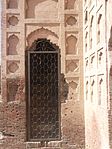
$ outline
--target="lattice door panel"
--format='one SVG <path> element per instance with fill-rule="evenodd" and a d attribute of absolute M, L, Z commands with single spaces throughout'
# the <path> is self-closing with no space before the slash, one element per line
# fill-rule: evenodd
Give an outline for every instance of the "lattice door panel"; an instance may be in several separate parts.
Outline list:
<path fill-rule="evenodd" d="M 58 83 L 59 77 L 59 53 L 56 51 L 29 51 L 28 56 L 28 105 L 29 111 L 28 109 L 29 128 L 28 133 L 29 131 L 29 140 L 43 141 L 44 139 L 45 141 L 52 140 L 58 140 L 60 137 L 60 110 L 59 91 L 59 81 Z"/>

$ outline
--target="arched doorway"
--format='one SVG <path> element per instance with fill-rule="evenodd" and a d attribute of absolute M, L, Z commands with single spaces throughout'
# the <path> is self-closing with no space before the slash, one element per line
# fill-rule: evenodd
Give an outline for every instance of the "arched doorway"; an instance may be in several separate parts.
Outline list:
<path fill-rule="evenodd" d="M 26 95 L 27 105 L 27 123 L 28 141 L 42 141 L 59 140 L 60 138 L 60 103 L 59 92 L 60 64 L 60 54 L 59 49 L 56 45 L 52 44 L 49 40 L 45 39 L 37 39 L 39 40 L 35 40 L 31 47 L 26 52 L 26 89 L 27 97 Z"/>

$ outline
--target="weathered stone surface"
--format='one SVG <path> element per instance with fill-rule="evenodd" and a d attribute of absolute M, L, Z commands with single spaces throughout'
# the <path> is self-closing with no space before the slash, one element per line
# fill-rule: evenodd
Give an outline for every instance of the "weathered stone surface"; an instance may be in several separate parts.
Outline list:
<path fill-rule="evenodd" d="M 2 1 L 2 67 L 2 103 L 0 111 L 0 130 L 3 134 L 4 138 L 0 140 L 0 149 L 33 149 L 37 148 L 50 149 L 77 149 L 84 148 L 84 111 L 84 107 L 83 99 L 84 101 L 83 88 L 83 34 L 83 24 L 82 17 L 83 11 L 82 0 L 70 0 L 66 1 L 62 0 L 25 0 L 27 1 L 19 0 L 10 0 L 6 1 Z M 60 96 L 61 104 L 61 110 L 60 114 L 61 118 L 61 141 L 39 142 L 28 142 L 27 139 L 26 108 L 26 104 L 27 100 L 25 87 L 27 88 L 26 84 L 25 67 L 25 52 L 32 44 L 32 43 L 39 38 L 46 38 L 51 42 L 59 47 L 61 56 L 61 73 L 63 73 L 63 76 L 61 80 L 61 92 Z M 74 63 L 69 63 L 66 69 L 66 62 L 70 61 Z"/>

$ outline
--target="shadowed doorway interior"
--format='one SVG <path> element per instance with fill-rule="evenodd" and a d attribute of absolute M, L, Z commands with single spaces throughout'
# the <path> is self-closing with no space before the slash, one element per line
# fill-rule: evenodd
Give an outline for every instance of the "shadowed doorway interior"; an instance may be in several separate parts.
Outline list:
<path fill-rule="evenodd" d="M 34 41 L 32 45 L 26 52 L 26 90 L 27 96 L 26 94 L 27 112 L 27 140 L 30 141 L 41 141 L 60 140 L 60 108 L 61 110 L 60 103 L 59 92 L 60 67 L 60 54 L 59 49 L 56 45 L 51 43 L 49 40 L 45 39 L 39 39 Z"/>

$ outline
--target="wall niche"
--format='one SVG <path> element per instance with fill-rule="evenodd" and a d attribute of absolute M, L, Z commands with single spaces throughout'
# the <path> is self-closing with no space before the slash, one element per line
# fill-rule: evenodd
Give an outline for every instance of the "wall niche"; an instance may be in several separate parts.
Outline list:
<path fill-rule="evenodd" d="M 13 73 L 17 72 L 17 71 L 19 68 L 20 61 L 8 61 L 7 64 L 7 73 L 10 74 L 8 73 Z"/>
<path fill-rule="evenodd" d="M 76 1 L 77 0 L 65 0 L 65 9 L 74 9 Z"/>
<path fill-rule="evenodd" d="M 66 54 L 71 55 L 76 55 L 77 53 L 77 40 L 78 40 L 76 36 L 72 35 L 71 35 L 67 37 L 66 40 Z"/>
<path fill-rule="evenodd" d="M 79 70 L 79 61 L 77 60 L 67 60 L 66 63 L 66 73 L 72 73 L 80 71 Z"/>
<path fill-rule="evenodd" d="M 17 9 L 18 8 L 18 4 L 19 0 L 7 0 L 7 8 L 12 9 Z"/>
<path fill-rule="evenodd" d="M 13 34 L 9 36 L 8 39 L 8 44 L 7 51 L 7 55 L 17 55 L 18 53 L 17 52 L 17 48 L 19 41 L 19 39 L 17 35 Z"/>
<path fill-rule="evenodd" d="M 73 14 L 69 15 L 66 14 L 65 17 L 65 26 L 72 26 L 77 25 L 78 21 L 77 23 L 77 15 L 71 15 Z"/>
<path fill-rule="evenodd" d="M 14 26 L 18 25 L 19 20 L 17 15 L 11 15 L 13 16 L 8 16 L 8 28 L 10 26 Z"/>

